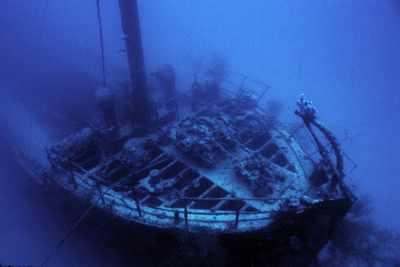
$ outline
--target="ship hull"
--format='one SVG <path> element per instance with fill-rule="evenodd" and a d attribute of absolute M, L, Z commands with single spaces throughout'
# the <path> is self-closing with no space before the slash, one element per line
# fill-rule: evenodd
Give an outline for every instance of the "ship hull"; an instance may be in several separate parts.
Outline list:
<path fill-rule="evenodd" d="M 332 233 L 351 207 L 352 201 L 346 198 L 337 198 L 339 199 L 326 200 L 315 203 L 301 210 L 286 210 L 274 215 L 273 222 L 262 228 L 243 232 L 215 232 L 204 230 L 191 231 L 190 223 L 186 229 L 179 227 L 159 227 L 124 218 L 115 213 L 113 209 L 95 205 L 89 215 L 88 220 L 104 226 L 108 235 L 111 235 L 118 248 L 130 255 L 129 257 L 143 257 L 156 262 L 157 266 L 189 266 L 219 266 L 311 266 L 316 261 L 318 254 L 330 238 Z M 20 166 L 34 179 L 41 182 L 38 186 L 47 186 L 49 192 L 56 192 L 57 197 L 62 197 L 61 193 L 71 202 L 79 203 L 80 207 L 92 207 L 93 205 L 88 198 L 76 195 L 74 191 L 59 184 L 54 177 L 47 177 L 47 183 L 43 183 L 40 178 L 40 170 L 36 169 L 30 162 L 18 157 Z M 150 251 L 157 257 L 148 256 Z"/>
<path fill-rule="evenodd" d="M 304 266 L 313 266 L 317 259 L 319 253 L 329 240 L 336 227 L 351 207 L 352 202 L 347 199 L 338 199 L 321 202 L 301 212 L 293 212 L 289 211 L 279 214 L 274 222 L 267 227 L 253 231 L 238 233 L 211 233 L 207 231 L 193 232 L 175 228 L 163 228 L 124 219 L 108 210 L 97 207 L 91 213 L 87 220 L 103 226 L 107 230 L 108 240 L 130 258 L 142 257 L 156 266 L 271 266 L 275 267 Z M 80 207 L 88 205 L 87 201 L 56 185 L 49 191 L 61 193 L 72 202 L 80 203 Z"/>

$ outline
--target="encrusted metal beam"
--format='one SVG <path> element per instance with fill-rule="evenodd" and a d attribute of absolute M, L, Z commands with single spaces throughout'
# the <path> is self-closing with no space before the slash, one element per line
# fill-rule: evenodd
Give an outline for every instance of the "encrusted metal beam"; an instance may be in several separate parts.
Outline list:
<path fill-rule="evenodd" d="M 137 0 L 119 0 L 119 4 L 121 16 L 122 29 L 124 34 L 123 38 L 126 44 L 130 76 L 133 92 L 133 102 L 134 114 L 132 114 L 134 118 L 134 123 L 138 126 L 145 128 L 149 127 L 152 119 L 152 108 L 147 90 L 146 77 L 145 64 L 142 40 L 139 13 Z"/>

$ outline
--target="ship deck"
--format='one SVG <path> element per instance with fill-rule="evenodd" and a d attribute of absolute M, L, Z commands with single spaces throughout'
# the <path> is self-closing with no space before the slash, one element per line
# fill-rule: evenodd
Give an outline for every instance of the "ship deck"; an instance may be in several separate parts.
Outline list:
<path fill-rule="evenodd" d="M 258 136 L 252 136 L 241 131 L 241 135 L 249 138 L 238 139 L 239 150 L 229 151 L 229 156 L 214 168 L 200 167 L 177 151 L 174 144 L 161 145 L 149 147 L 145 162 L 138 167 L 127 164 L 126 151 L 134 152 L 143 146 L 147 139 L 131 137 L 125 142 L 123 149 L 106 159 L 102 159 L 90 149 L 67 160 L 69 167 L 64 169 L 55 180 L 66 189 L 82 197 L 89 198 L 92 203 L 100 208 L 109 210 L 114 214 L 131 221 L 166 228 L 176 228 L 193 231 L 224 232 L 244 232 L 260 229 L 267 226 L 273 219 L 274 214 L 281 210 L 283 205 L 294 202 L 298 205 L 308 190 L 307 174 L 309 168 L 304 164 L 305 156 L 300 147 L 283 129 L 275 129 Z M 255 197 L 248 185 L 234 173 L 233 159 L 239 157 L 241 153 L 249 153 L 259 155 L 268 162 L 273 178 L 277 181 L 273 193 L 265 197 Z M 153 176 L 157 177 L 157 183 L 161 190 L 153 185 L 151 180 Z"/>

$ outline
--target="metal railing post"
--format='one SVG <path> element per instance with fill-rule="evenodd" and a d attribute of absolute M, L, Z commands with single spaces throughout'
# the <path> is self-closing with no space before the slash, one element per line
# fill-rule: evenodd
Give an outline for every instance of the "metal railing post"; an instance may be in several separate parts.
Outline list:
<path fill-rule="evenodd" d="M 136 197 L 134 197 L 134 200 L 136 205 L 137 211 L 140 217 L 142 217 L 142 213 L 141 209 L 140 204 Z"/>
<path fill-rule="evenodd" d="M 240 209 L 237 209 L 236 212 L 235 225 L 235 229 L 237 229 L 239 224 Z"/>
<path fill-rule="evenodd" d="M 97 182 L 96 183 L 96 188 L 98 191 L 100 199 L 101 200 L 104 207 L 106 207 L 106 203 L 103 193 L 101 189 L 101 185 Z"/>
<path fill-rule="evenodd" d="M 184 212 L 185 226 L 188 227 L 188 201 L 186 200 L 185 199 Z"/>
<path fill-rule="evenodd" d="M 174 222 L 175 224 L 179 224 L 180 222 L 179 212 L 177 209 L 174 213 Z"/>
<path fill-rule="evenodd" d="M 72 185 L 74 190 L 76 190 L 78 185 L 77 184 L 76 179 L 75 181 L 75 176 L 73 171 L 70 171 L 68 182 Z"/>

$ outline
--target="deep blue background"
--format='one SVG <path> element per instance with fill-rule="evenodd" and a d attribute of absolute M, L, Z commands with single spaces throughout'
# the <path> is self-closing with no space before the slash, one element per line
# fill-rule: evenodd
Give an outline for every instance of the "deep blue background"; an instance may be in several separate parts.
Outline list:
<path fill-rule="evenodd" d="M 375 206 L 374 217 L 384 227 L 400 229 L 399 207 L 400 169 L 399 157 L 400 103 L 400 3 L 396 0 L 295 0 L 291 1 L 167 0 L 150 1 L 140 0 L 147 69 L 154 70 L 159 64 L 170 63 L 176 67 L 180 87 L 185 88 L 195 72 L 201 69 L 212 54 L 217 53 L 227 58 L 234 70 L 262 79 L 273 87 L 268 97 L 285 103 L 285 120 L 297 120 L 292 115 L 297 97 L 304 92 L 318 107 L 321 119 L 338 134 L 348 155 L 359 165 L 351 175 L 351 181 L 358 186 L 360 193 L 370 195 Z M 67 130 L 82 125 L 92 112 L 93 91 L 100 82 L 100 60 L 94 0 L 2 0 L 0 6 L 0 141 L 15 142 L 39 157 L 43 147 Z M 0 260 L 15 263 L 35 263 L 41 260 L 61 237 L 74 217 L 58 211 L 62 204 L 46 205 L 50 200 L 32 184 L 7 155 L 7 147 L 2 145 L 0 150 L 2 159 L 0 166 Z M 116 0 L 104 0 L 103 6 L 106 42 L 107 72 L 113 86 L 126 79 L 126 56 L 120 51 L 123 47 Z M 66 244 L 56 266 L 68 266 L 80 258 L 91 263 L 117 260 L 119 254 L 97 240 L 78 236 Z"/>

